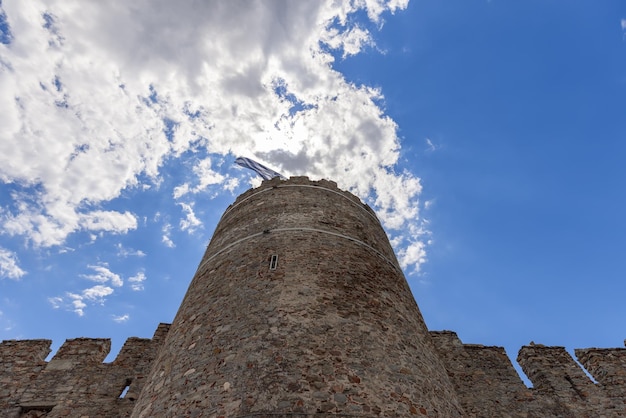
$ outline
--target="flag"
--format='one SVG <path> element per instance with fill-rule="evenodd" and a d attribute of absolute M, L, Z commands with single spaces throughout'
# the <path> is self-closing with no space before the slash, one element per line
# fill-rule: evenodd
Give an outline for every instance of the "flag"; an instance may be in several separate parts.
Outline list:
<path fill-rule="evenodd" d="M 239 157 L 235 159 L 235 163 L 243 167 L 248 168 L 254 171 L 258 174 L 265 180 L 269 180 L 275 177 L 279 177 L 283 179 L 287 179 L 284 176 L 277 172 L 268 168 L 261 164 L 251 159 L 243 157 Z"/>

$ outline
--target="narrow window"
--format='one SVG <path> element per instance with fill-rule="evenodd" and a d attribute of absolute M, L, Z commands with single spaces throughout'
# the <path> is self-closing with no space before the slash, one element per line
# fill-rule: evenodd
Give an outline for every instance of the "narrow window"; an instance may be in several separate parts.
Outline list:
<path fill-rule="evenodd" d="M 129 389 L 129 384 L 128 386 L 127 384 L 121 393 L 119 397 L 120 398 L 125 398 L 126 395 Z"/>
<path fill-rule="evenodd" d="M 129 389 L 131 383 L 131 379 L 126 379 L 125 386 L 121 393 L 120 392 L 119 398 L 121 399 L 125 398 Z"/>
<path fill-rule="evenodd" d="M 271 270 L 275 270 L 277 267 L 278 256 L 276 255 L 272 255 L 270 260 L 270 264 L 269 269 Z"/>

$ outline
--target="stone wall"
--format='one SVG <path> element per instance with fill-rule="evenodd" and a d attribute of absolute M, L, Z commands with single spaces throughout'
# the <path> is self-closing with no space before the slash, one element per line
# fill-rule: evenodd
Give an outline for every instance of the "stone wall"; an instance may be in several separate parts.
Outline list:
<path fill-rule="evenodd" d="M 527 388 L 518 375 L 503 348 L 462 343 L 455 333 L 450 331 L 430 331 L 432 340 L 444 365 L 466 417 L 626 417 L 626 348 L 592 348 L 575 350 L 577 359 L 597 382 L 591 380 L 563 347 L 550 347 L 537 344 L 527 345 L 520 350 L 518 361 L 533 384 L 533 388 Z M 114 361 L 106 364 L 101 363 L 109 351 L 109 340 L 80 338 L 66 341 L 49 363 L 44 360 L 50 351 L 51 340 L 11 340 L 0 342 L 0 416 L 9 418 L 26 417 L 122 417 L 130 415 L 157 350 L 161 346 L 169 326 L 161 323 L 152 339 L 129 338 Z M 336 411 L 325 416 L 377 416 L 377 412 L 345 414 Z M 270 417 L 319 417 L 319 414 L 286 413 Z M 330 356 L 340 356 L 335 350 L 328 350 Z M 430 413 L 426 416 L 447 416 L 444 414 Z M 263 417 L 268 415 L 257 414 L 249 416 Z M 207 376 L 206 381 L 216 380 Z"/>
<path fill-rule="evenodd" d="M 593 348 L 575 350 L 577 358 L 598 383 L 593 382 L 564 348 L 532 344 L 521 348 L 517 360 L 533 385 L 532 389 L 525 386 L 515 370 L 503 348 L 462 343 L 453 331 L 430 332 L 439 353 L 445 365 L 466 415 L 473 417 L 626 417 L 626 348 L 603 349 Z"/>
<path fill-rule="evenodd" d="M 80 338 L 67 340 L 49 362 L 44 361 L 50 351 L 51 340 L 11 340 L 0 342 L 0 416 L 4 418 L 31 417 L 120 417 L 129 416 L 159 347 L 168 331 L 169 325 L 160 324 L 152 339 L 128 338 L 114 361 L 110 363 L 102 363 L 110 349 L 110 339 Z"/>

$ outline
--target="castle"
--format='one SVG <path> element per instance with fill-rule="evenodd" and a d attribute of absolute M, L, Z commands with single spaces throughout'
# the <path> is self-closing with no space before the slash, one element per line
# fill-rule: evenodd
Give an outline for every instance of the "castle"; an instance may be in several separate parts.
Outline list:
<path fill-rule="evenodd" d="M 595 379 L 593 383 L 563 347 L 523 346 L 517 360 L 533 384 L 532 390 L 525 386 L 502 348 L 462 343 L 453 332 L 427 329 L 385 233 L 373 211 L 352 194 L 337 188 L 335 182 L 294 177 L 286 181 L 275 178 L 240 195 L 222 216 L 172 325 L 160 324 L 152 339 L 129 338 L 113 362 L 102 363 L 110 348 L 110 340 L 79 338 L 66 341 L 50 361 L 46 362 L 51 340 L 11 340 L 0 343 L 0 417 L 294 417 L 609 417 L 626 416 L 626 348 L 576 350 L 576 357 Z"/>

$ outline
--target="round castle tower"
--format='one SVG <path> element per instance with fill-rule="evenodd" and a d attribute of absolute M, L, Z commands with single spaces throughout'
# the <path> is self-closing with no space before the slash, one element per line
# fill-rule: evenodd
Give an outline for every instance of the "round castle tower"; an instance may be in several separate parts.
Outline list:
<path fill-rule="evenodd" d="M 373 211 L 352 194 L 340 190 L 330 181 L 310 181 L 305 177 L 293 177 L 286 182 L 276 178 L 244 193 L 227 209 L 217 227 L 151 371 L 133 413 L 132 417 L 358 417 L 461 416 L 461 410 L 448 376 L 433 347 L 426 327 L 385 233 Z"/>

